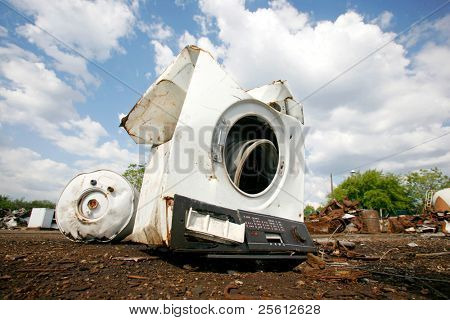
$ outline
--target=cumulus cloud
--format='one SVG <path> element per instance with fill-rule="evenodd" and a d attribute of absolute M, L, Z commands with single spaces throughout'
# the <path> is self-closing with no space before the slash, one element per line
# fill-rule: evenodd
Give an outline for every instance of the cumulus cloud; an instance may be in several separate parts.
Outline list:
<path fill-rule="evenodd" d="M 120 146 L 117 140 L 110 138 L 108 133 L 100 123 L 89 116 L 82 116 L 77 112 L 76 104 L 85 102 L 86 87 L 97 87 L 101 81 L 88 70 L 87 61 L 37 27 L 32 24 L 24 24 L 16 27 L 16 33 L 26 39 L 44 52 L 47 57 L 41 56 L 19 47 L 6 40 L 0 47 L 0 75 L 2 83 L 0 87 L 0 124 L 25 126 L 35 132 L 41 138 L 53 144 L 57 150 L 61 150 L 74 156 L 77 160 L 69 165 L 48 158 L 28 148 L 16 148 L 0 145 L 1 158 L 0 165 L 2 184 L 0 192 L 18 197 L 56 199 L 62 188 L 75 173 L 100 168 L 107 168 L 122 172 L 130 162 L 138 162 L 138 155 Z M 115 53 L 125 53 L 124 48 L 120 44 L 119 39 L 132 34 L 139 5 L 137 0 L 132 2 L 96 0 L 97 1 L 66 0 L 55 2 L 50 6 L 44 2 L 35 0 L 26 1 L 14 0 L 12 4 L 33 18 L 36 24 L 76 50 L 89 59 L 102 62 L 108 59 Z M 160 38 L 164 38 L 166 29 L 156 27 L 155 32 Z M 1 37 L 8 37 L 8 32 L 2 26 L 0 33 Z"/>
<path fill-rule="evenodd" d="M 371 21 L 371 22 L 376 24 L 380 26 L 380 28 L 385 29 L 391 26 L 392 20 L 394 16 L 392 12 L 388 11 L 383 11 L 380 15 Z"/>
<path fill-rule="evenodd" d="M 18 198 L 26 196 L 27 199 L 47 199 L 56 201 L 59 194 L 67 183 L 75 174 L 75 170 L 64 163 L 59 162 L 43 157 L 38 153 L 27 148 L 11 148 L 0 145 L 0 151 L 2 155 L 0 158 L 0 171 L 2 174 L 2 182 L 0 185 L 0 194 L 6 194 Z"/>
<path fill-rule="evenodd" d="M 133 25 L 135 21 L 135 17 L 131 9 L 125 1 L 114 1 L 98 0 L 94 1 L 72 0 L 65 0 L 54 2 L 50 7 L 47 3 L 37 0 L 14 0 L 13 4 L 34 17 L 35 23 L 55 36 L 78 50 L 86 56 L 92 59 L 105 60 L 109 58 L 114 51 L 119 52 L 125 52 L 119 41 L 120 38 L 129 34 L 132 30 Z"/>
<path fill-rule="evenodd" d="M 197 38 L 191 34 L 186 30 L 178 39 L 178 46 L 179 50 L 183 49 L 186 45 L 195 45 L 209 52 L 214 58 L 219 59 L 223 59 L 226 51 L 225 47 L 216 45 L 207 37 L 201 36 Z"/>
<path fill-rule="evenodd" d="M 83 96 L 60 79 L 56 75 L 52 70 L 47 69 L 45 65 L 37 56 L 14 45 L 8 45 L 4 47 L 0 47 L 0 54 L 2 58 L 0 64 L 0 74 L 9 81 L 9 86 L 4 86 L 0 87 L 0 96 L 3 98 L 0 101 L 0 119 L 2 122 L 19 123 L 38 126 L 34 120 L 41 119 L 46 122 L 53 123 L 77 116 L 77 114 L 72 102 L 80 102 L 84 100 Z"/>
<path fill-rule="evenodd" d="M 8 35 L 8 31 L 5 27 L 1 26 L 0 27 L 0 37 L 6 37 Z"/>
<path fill-rule="evenodd" d="M 175 56 L 173 52 L 168 45 L 163 44 L 159 41 L 155 40 L 152 40 L 151 43 L 152 44 L 154 48 L 155 60 L 155 73 L 158 75 L 162 73 L 167 67 L 175 58 Z"/>
<path fill-rule="evenodd" d="M 108 134 L 102 125 L 88 116 L 81 118 L 73 104 L 84 101 L 84 96 L 59 78 L 41 59 L 32 53 L 11 44 L 0 48 L 0 74 L 5 80 L 5 85 L 0 88 L 0 123 L 26 126 L 64 151 L 88 160 L 86 163 L 76 163 L 76 169 L 82 171 L 88 169 L 87 164 L 97 168 L 99 163 L 106 164 L 105 168 L 125 169 L 128 163 L 139 160 L 137 155 L 121 147 L 116 140 L 110 140 L 102 141 L 102 138 L 107 138 Z M 15 172 L 16 166 L 3 164 L 5 171 L 2 170 L 2 182 L 7 171 L 9 179 L 17 179 L 15 183 L 11 185 L 11 192 L 17 192 L 26 190 L 32 186 L 36 187 L 35 192 L 25 194 L 40 195 L 39 179 L 44 179 L 44 175 L 35 177 L 37 184 L 20 185 L 24 183 L 20 169 Z M 27 149 L 15 149 L 10 151 L 11 155 L 3 159 L 23 154 L 24 158 L 29 158 L 32 163 L 46 165 L 51 164 L 65 172 L 75 172 L 73 166 L 69 169 L 66 165 L 47 159 L 42 160 L 40 155 Z M 53 192 L 55 192 L 56 184 L 48 183 L 46 187 L 54 187 Z M 3 155 L 9 153 L 5 146 Z M 43 174 L 47 167 L 43 166 Z M 67 179 L 67 174 L 62 176 Z"/>
<path fill-rule="evenodd" d="M 215 31 L 216 31 L 212 20 L 210 16 L 198 15 L 194 15 L 193 20 L 200 26 L 201 30 L 201 34 L 205 36 Z"/>
<path fill-rule="evenodd" d="M 404 40 L 391 43 L 335 81 L 304 101 L 306 122 L 311 129 L 307 138 L 309 175 L 306 181 L 306 200 L 314 203 L 321 202 L 329 191 L 329 173 L 340 173 L 335 181 L 339 181 L 352 169 L 440 135 L 447 130 L 450 117 L 450 87 L 448 66 L 441 62 L 450 60 L 447 26 L 450 14 L 438 20 L 427 22 L 423 29 L 415 29 L 413 33 L 426 43 L 411 54 Z M 365 21 L 364 16 L 356 11 L 348 11 L 338 16 L 335 20 L 311 21 L 307 14 L 298 10 L 286 1 L 271 1 L 269 7 L 249 11 L 243 1 L 199 1 L 200 9 L 205 17 L 211 21 L 218 30 L 217 39 L 212 45 L 223 49 L 223 66 L 247 89 L 278 79 L 287 79 L 296 97 L 300 100 L 370 53 L 395 37 L 395 33 L 383 31 L 393 21 L 392 13 L 384 12 L 374 21 Z M 398 172 L 437 165 L 450 174 L 450 166 L 448 160 L 448 137 L 444 140 L 427 144 L 393 158 L 367 166 Z M 192 41 L 193 35 L 184 32 L 179 42 Z M 423 30 L 433 30 L 433 37 L 423 38 Z"/>
<path fill-rule="evenodd" d="M 36 24 L 88 58 L 99 61 L 106 61 L 114 52 L 125 53 L 124 49 L 120 44 L 119 39 L 132 33 L 132 29 L 136 19 L 133 10 L 133 6 L 128 6 L 125 1 L 114 1 L 98 0 L 94 1 L 72 0 L 57 1 L 50 6 L 45 2 L 37 0 L 15 0 L 11 2 L 17 7 L 33 17 Z M 31 24 L 26 24 L 18 27 L 16 31 L 38 47 L 55 60 L 55 68 L 60 71 L 66 72 L 74 76 L 79 77 L 87 84 L 99 85 L 99 80 L 89 73 L 85 60 L 40 29 Z"/>

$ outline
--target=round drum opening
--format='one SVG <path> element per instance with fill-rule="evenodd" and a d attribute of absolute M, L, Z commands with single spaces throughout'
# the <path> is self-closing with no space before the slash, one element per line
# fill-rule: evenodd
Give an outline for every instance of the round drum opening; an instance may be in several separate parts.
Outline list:
<path fill-rule="evenodd" d="M 278 145 L 275 133 L 273 129 L 266 120 L 257 116 L 253 115 L 244 117 L 235 122 L 229 131 L 226 140 L 224 151 L 225 166 L 230 179 L 237 189 L 245 193 L 254 195 L 262 192 L 267 189 L 273 180 L 277 172 L 279 157 L 279 152 Z"/>
<path fill-rule="evenodd" d="M 82 194 L 78 201 L 78 217 L 83 221 L 91 221 L 96 220 L 102 217 L 107 213 L 108 207 L 108 200 L 105 193 L 102 190 L 92 189 Z"/>

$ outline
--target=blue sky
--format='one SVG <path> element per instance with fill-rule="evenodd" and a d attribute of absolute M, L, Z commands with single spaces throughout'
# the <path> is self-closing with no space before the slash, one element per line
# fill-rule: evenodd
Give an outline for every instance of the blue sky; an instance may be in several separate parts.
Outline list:
<path fill-rule="evenodd" d="M 128 163 L 138 161 L 138 148 L 124 130 L 118 127 L 120 114 L 127 113 L 138 99 L 135 91 L 143 93 L 185 44 L 196 44 L 210 51 L 233 77 L 246 89 L 281 78 L 287 79 L 295 95 L 300 99 L 446 1 L 246 1 L 105 1 L 61 1 L 53 2 L 12 0 L 7 4 L 130 86 L 131 90 L 38 29 L 4 5 L 0 4 L 0 147 L 3 156 L 0 162 L 0 193 L 15 197 L 56 199 L 67 181 L 77 172 L 106 167 L 121 172 Z M 450 61 L 450 4 L 427 20 L 305 102 L 306 124 L 312 129 L 307 138 L 309 171 L 306 181 L 306 200 L 315 204 L 323 201 L 329 185 L 327 181 L 330 172 L 341 172 L 438 136 L 450 129 L 450 69 L 443 61 Z M 436 166 L 450 174 L 449 137 L 441 139 L 396 157 L 375 164 L 369 167 L 400 173 Z M 345 177 L 345 173 L 336 177 L 337 183 Z"/>

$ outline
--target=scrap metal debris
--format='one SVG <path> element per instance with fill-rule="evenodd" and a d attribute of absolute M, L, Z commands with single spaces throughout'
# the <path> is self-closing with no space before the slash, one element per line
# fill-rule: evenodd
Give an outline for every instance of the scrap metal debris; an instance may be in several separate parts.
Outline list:
<path fill-rule="evenodd" d="M 341 233 L 345 231 L 352 232 L 360 232 L 365 231 L 375 233 L 372 226 L 374 224 L 369 220 L 372 216 L 376 216 L 378 212 L 371 210 L 364 210 L 359 207 L 359 202 L 346 199 L 340 202 L 335 199 L 333 199 L 318 213 L 310 215 L 305 223 L 309 231 L 314 234 Z"/>
<path fill-rule="evenodd" d="M 4 209 L 0 209 L 0 229 L 12 229 L 26 227 L 31 213 L 31 210 L 27 211 L 27 210 L 23 208 L 21 209 L 16 210 Z"/>
<path fill-rule="evenodd" d="M 364 271 L 347 268 L 332 266 L 332 267 L 324 260 L 319 257 L 309 253 L 305 264 L 301 264 L 293 269 L 296 271 L 302 273 L 311 279 L 322 281 L 335 281 L 352 282 L 356 282 L 357 280 L 368 276 L 368 273 Z"/>
<path fill-rule="evenodd" d="M 339 201 L 333 199 L 319 212 L 310 215 L 305 222 L 308 229 L 311 233 L 316 234 L 355 233 L 378 233 L 382 232 L 389 233 L 442 233 L 445 235 L 450 235 L 450 211 L 438 211 L 432 208 L 429 208 L 419 215 L 403 215 L 392 217 L 382 218 L 377 210 L 367 210 L 359 207 L 359 202 L 346 199 Z"/>

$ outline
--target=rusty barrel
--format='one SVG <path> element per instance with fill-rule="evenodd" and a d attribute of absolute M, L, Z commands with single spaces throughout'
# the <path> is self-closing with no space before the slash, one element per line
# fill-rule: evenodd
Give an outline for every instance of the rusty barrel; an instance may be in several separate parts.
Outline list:
<path fill-rule="evenodd" d="M 378 211 L 374 210 L 363 210 L 361 214 L 361 219 L 363 223 L 363 231 L 369 233 L 380 233 L 380 220 Z"/>

